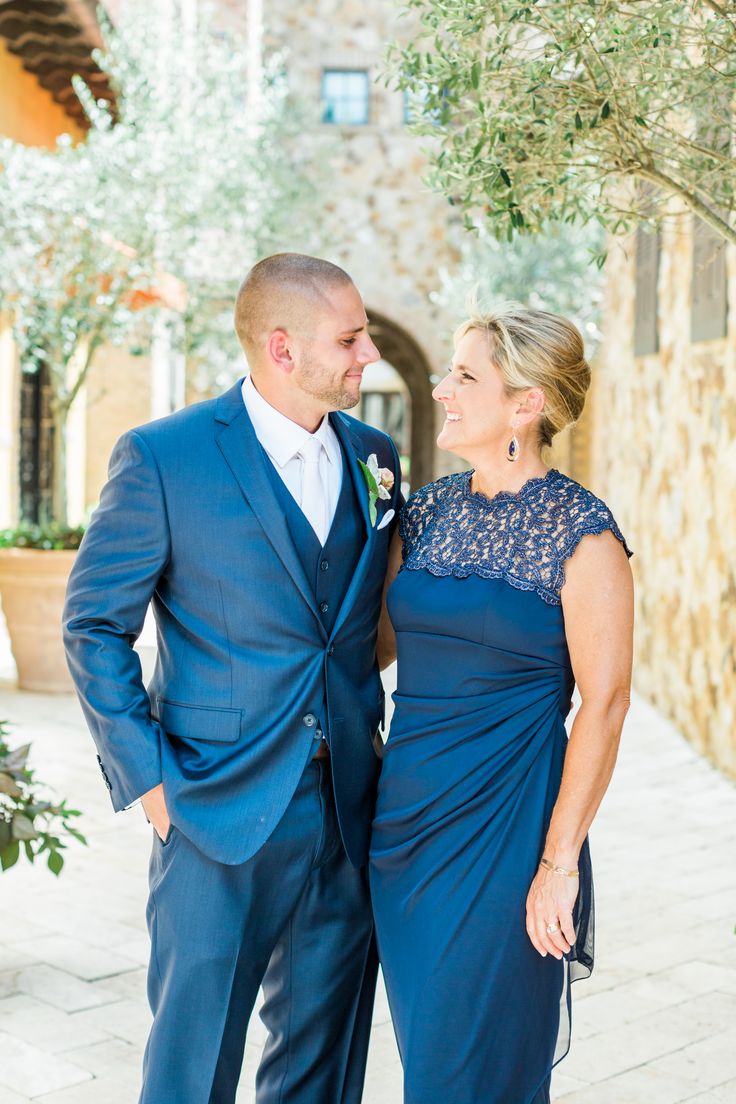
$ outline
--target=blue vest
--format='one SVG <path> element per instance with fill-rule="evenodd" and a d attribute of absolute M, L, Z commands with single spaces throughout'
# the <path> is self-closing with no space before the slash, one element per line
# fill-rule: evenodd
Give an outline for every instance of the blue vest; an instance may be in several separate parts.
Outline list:
<path fill-rule="evenodd" d="M 267 453 L 263 450 L 264 459 L 272 486 L 287 523 L 290 534 L 304 566 L 307 577 L 313 585 L 316 601 L 326 630 L 329 635 L 356 569 L 366 538 L 365 523 L 356 494 L 361 492 L 355 486 L 346 457 L 343 452 L 343 469 L 341 489 L 332 525 L 325 546 L 321 545 L 313 529 L 276 470 Z M 323 703 L 319 714 L 320 728 L 329 737 L 326 727 L 326 686 L 323 690 Z"/>

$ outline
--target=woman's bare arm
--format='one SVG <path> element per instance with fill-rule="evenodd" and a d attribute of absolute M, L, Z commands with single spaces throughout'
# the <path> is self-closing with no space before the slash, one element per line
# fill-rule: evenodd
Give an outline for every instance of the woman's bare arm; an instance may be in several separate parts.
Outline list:
<path fill-rule="evenodd" d="M 633 581 L 626 554 L 620 542 L 610 531 L 584 537 L 566 566 L 566 582 L 561 593 L 569 655 L 582 703 L 575 718 L 566 754 L 561 785 L 546 838 L 544 854 L 554 865 L 574 870 L 584 840 L 612 776 L 624 720 L 629 706 L 633 643 Z M 527 903 L 527 930 L 537 950 L 560 957 L 574 939 L 572 912 L 578 889 L 577 880 L 540 868 L 532 884 Z M 558 922 L 561 932 L 548 934 L 546 930 L 547 922 Z"/>
<path fill-rule="evenodd" d="M 402 562 L 402 542 L 397 530 L 393 537 L 389 548 L 387 572 L 383 592 L 381 611 L 379 620 L 377 650 L 377 654 L 380 670 L 385 670 L 396 658 L 396 639 L 386 606 L 386 598 L 388 590 L 396 577 Z"/>

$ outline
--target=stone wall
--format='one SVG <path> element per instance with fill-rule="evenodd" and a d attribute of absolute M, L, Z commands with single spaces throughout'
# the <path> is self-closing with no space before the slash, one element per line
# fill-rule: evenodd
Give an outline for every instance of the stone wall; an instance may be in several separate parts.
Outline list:
<path fill-rule="evenodd" d="M 305 156 L 327 159 L 331 173 L 324 195 L 324 210 L 332 244 L 326 254 L 353 276 L 368 309 L 411 335 L 423 356 L 425 376 L 441 374 L 452 352 L 451 334 L 457 322 L 428 298 L 439 285 L 438 270 L 455 264 L 457 256 L 452 239 L 453 209 L 422 182 L 428 166 L 419 140 L 408 132 L 404 117 L 404 94 L 386 85 L 382 77 L 385 49 L 392 38 L 408 38 L 416 28 L 407 20 L 398 19 L 394 0 L 380 0 L 368 6 L 360 0 L 308 0 L 296 6 L 291 0 L 270 0 L 263 5 L 265 46 L 284 51 L 290 87 L 307 122 L 304 143 Z M 323 68 L 368 69 L 370 84 L 370 122 L 365 126 L 346 127 L 321 124 L 321 82 Z M 446 469 L 449 457 L 436 449 L 433 475 Z M 436 435 L 432 411 L 424 417 L 423 433 Z M 414 382 L 405 375 L 411 391 Z"/>
<path fill-rule="evenodd" d="M 634 241 L 613 242 L 609 256 L 605 337 L 592 398 L 591 486 L 608 501 L 635 554 L 632 564 L 636 581 L 636 630 L 635 685 L 723 770 L 736 777 L 736 309 L 732 306 L 727 339 L 690 344 L 692 224 L 688 215 L 674 216 L 662 231 L 658 289 L 659 353 L 639 358 L 633 356 L 633 323 L 635 290 Z M 728 247 L 729 303 L 736 304 L 736 251 Z"/>

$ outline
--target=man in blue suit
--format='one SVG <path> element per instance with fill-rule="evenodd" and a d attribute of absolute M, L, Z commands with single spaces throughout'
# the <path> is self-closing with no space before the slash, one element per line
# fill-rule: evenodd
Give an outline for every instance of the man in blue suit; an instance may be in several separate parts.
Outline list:
<path fill-rule="evenodd" d="M 251 373 L 215 401 L 203 402 L 124 434 L 114 449 L 107 482 L 72 571 L 63 623 L 69 663 L 98 752 L 98 761 L 116 811 L 140 801 L 154 829 L 148 917 L 152 945 L 148 987 L 154 1018 L 144 1061 L 141 1104 L 233 1104 L 249 1017 L 262 984 L 268 1039 L 257 1077 L 257 1104 L 356 1104 L 361 1099 L 376 973 L 372 918 L 364 869 L 379 765 L 383 696 L 376 659 L 376 633 L 389 544 L 399 506 L 399 460 L 390 437 L 340 412 L 357 404 L 363 367 L 380 356 L 368 333 L 364 305 L 348 274 L 328 262 L 296 254 L 279 254 L 258 263 L 242 283 L 235 309 L 236 327 Z M 155 673 L 146 692 L 134 646 L 151 602 L 159 639 Z M 373 455 L 380 493 L 361 467 Z"/>

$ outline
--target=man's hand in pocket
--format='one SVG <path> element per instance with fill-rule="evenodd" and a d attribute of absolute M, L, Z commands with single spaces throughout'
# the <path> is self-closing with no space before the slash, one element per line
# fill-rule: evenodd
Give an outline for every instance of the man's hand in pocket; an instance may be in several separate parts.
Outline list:
<path fill-rule="evenodd" d="M 167 810 L 162 783 L 141 796 L 141 803 L 147 818 L 163 842 L 167 838 L 170 826 L 170 820 Z"/>

